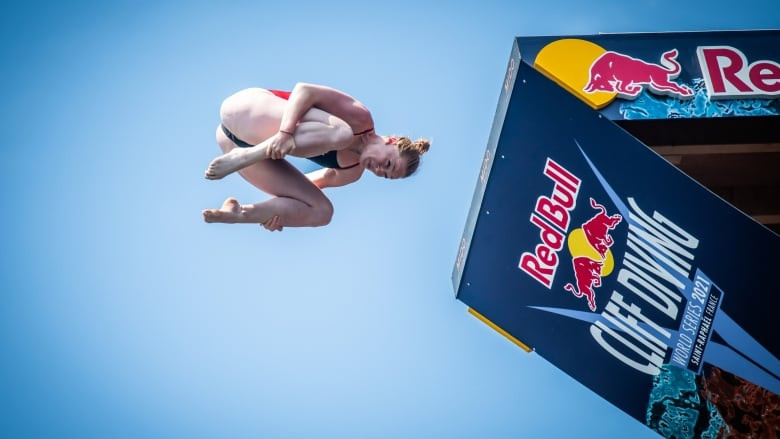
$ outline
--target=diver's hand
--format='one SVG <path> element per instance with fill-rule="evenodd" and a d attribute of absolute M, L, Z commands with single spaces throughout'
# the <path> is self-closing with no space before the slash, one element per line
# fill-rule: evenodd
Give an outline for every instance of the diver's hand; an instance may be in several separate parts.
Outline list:
<path fill-rule="evenodd" d="M 259 224 L 269 231 L 282 231 L 283 227 L 280 219 L 278 215 L 276 215 L 263 222 Z"/>
<path fill-rule="evenodd" d="M 295 149 L 294 136 L 288 133 L 280 131 L 268 140 L 268 145 L 266 148 L 266 155 L 272 159 L 281 159 L 291 152 Z"/>

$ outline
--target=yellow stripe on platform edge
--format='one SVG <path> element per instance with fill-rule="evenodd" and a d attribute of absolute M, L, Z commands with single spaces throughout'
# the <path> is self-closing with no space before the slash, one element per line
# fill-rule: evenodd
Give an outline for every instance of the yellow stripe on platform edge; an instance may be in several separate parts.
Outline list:
<path fill-rule="evenodd" d="M 505 337 L 525 351 L 530 353 L 533 350 L 517 339 L 476 311 L 472 308 L 468 307 L 468 312 L 470 313 L 493 329 Z"/>

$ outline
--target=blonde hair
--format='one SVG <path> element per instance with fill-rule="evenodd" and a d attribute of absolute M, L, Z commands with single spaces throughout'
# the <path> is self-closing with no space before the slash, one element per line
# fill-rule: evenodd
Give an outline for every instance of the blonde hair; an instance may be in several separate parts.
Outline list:
<path fill-rule="evenodd" d="M 398 148 L 401 157 L 407 158 L 407 165 L 403 177 L 407 177 L 413 174 L 418 169 L 421 155 L 428 151 L 430 147 L 430 141 L 426 139 L 418 139 L 413 142 L 407 137 L 398 137 L 395 144 Z"/>

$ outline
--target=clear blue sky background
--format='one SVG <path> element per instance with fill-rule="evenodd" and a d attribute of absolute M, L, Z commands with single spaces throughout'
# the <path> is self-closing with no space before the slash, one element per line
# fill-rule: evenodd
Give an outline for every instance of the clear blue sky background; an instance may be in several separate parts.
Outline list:
<path fill-rule="evenodd" d="M 4 437 L 327 437 L 340 438 L 459 437 L 650 438 L 656 435 L 534 354 L 525 353 L 467 313 L 466 306 L 454 298 L 450 275 L 483 155 L 514 36 L 624 32 L 778 28 L 778 1 L 532 1 L 428 2 L 404 0 L 378 3 L 360 1 L 234 2 L 4 2 L 0 14 L 3 171 L 0 330 L 0 434 Z M 248 86 L 289 89 L 298 81 L 328 84 L 354 94 L 372 110 L 380 133 L 430 137 L 434 143 L 417 176 L 401 182 L 367 177 L 351 187 L 327 190 L 337 209 L 332 223 L 324 229 L 289 229 L 274 235 L 254 225 L 203 224 L 200 210 L 218 206 L 228 195 L 250 203 L 266 197 L 236 175 L 217 182 L 203 179 L 204 168 L 219 151 L 213 139 L 221 100 Z"/>

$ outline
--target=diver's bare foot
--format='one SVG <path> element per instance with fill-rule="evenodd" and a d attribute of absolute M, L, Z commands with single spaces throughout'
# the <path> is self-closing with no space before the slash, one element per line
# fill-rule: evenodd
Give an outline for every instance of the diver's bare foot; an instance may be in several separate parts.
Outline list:
<path fill-rule="evenodd" d="M 246 148 L 237 147 L 222 155 L 214 159 L 209 165 L 205 173 L 205 178 L 214 180 L 220 179 L 232 173 L 267 157 L 266 152 L 267 146 L 264 142 L 258 145 Z"/>
<path fill-rule="evenodd" d="M 242 210 L 240 205 L 235 198 L 231 197 L 225 200 L 225 201 L 220 209 L 212 209 L 204 210 L 203 213 L 204 221 L 208 223 L 236 223 L 242 216 Z"/>
<path fill-rule="evenodd" d="M 230 151 L 212 160 L 205 173 L 205 178 L 214 180 L 220 179 L 248 165 L 249 161 L 247 156 L 248 148 L 235 148 Z"/>

